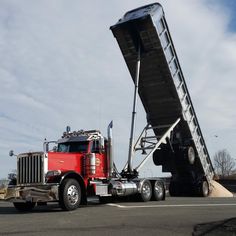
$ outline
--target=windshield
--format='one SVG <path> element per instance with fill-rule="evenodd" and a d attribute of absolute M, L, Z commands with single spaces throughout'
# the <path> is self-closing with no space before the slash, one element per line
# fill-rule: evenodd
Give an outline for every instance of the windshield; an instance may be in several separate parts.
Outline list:
<path fill-rule="evenodd" d="M 87 152 L 88 150 L 88 142 L 70 142 L 66 143 L 59 143 L 58 145 L 57 152 L 68 152 L 72 153 L 77 152 Z"/>

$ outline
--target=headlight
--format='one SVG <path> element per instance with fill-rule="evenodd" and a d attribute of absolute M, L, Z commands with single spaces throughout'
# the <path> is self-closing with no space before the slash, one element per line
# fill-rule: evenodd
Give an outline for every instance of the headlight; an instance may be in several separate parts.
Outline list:
<path fill-rule="evenodd" d="M 45 177 L 48 178 L 55 176 L 57 176 L 61 175 L 61 170 L 51 170 L 53 171 L 48 171 Z"/>

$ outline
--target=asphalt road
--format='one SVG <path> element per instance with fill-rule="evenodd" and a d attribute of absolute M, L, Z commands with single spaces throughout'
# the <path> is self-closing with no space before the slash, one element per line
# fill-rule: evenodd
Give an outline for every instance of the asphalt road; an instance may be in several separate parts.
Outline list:
<path fill-rule="evenodd" d="M 166 201 L 142 203 L 140 202 L 122 202 L 102 205 L 94 203 L 71 212 L 65 212 L 60 210 L 57 205 L 51 204 L 48 206 L 38 206 L 30 213 L 18 213 L 10 203 L 0 201 L 0 235 L 22 235 L 27 236 L 42 235 L 59 236 L 64 235 L 104 235 L 102 236 L 111 235 L 140 235 L 144 236 L 153 235 L 193 235 L 210 235 L 236 235 L 236 198 L 174 198 L 168 197 Z"/>

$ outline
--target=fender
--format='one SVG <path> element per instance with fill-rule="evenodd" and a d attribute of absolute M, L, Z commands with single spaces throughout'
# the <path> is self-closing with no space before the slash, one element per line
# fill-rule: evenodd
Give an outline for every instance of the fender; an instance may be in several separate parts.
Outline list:
<path fill-rule="evenodd" d="M 59 184 L 60 184 L 62 183 L 64 179 L 69 178 L 74 178 L 80 181 L 81 180 L 82 180 L 84 184 L 84 178 L 78 173 L 72 170 L 69 171 L 63 172 L 62 172 L 60 176 L 59 175 L 60 179 Z"/>

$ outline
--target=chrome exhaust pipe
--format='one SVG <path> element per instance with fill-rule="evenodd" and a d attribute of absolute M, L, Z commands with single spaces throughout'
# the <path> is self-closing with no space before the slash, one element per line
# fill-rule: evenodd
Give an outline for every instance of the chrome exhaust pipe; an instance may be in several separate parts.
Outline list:
<path fill-rule="evenodd" d="M 108 163 L 109 167 L 108 167 L 109 169 L 109 178 L 112 178 L 113 176 L 114 171 L 113 162 L 114 162 L 113 158 L 113 154 L 112 139 L 112 134 L 113 122 L 112 120 L 108 126 L 107 133 L 108 138 L 107 151 L 107 158 L 109 165 Z"/>

